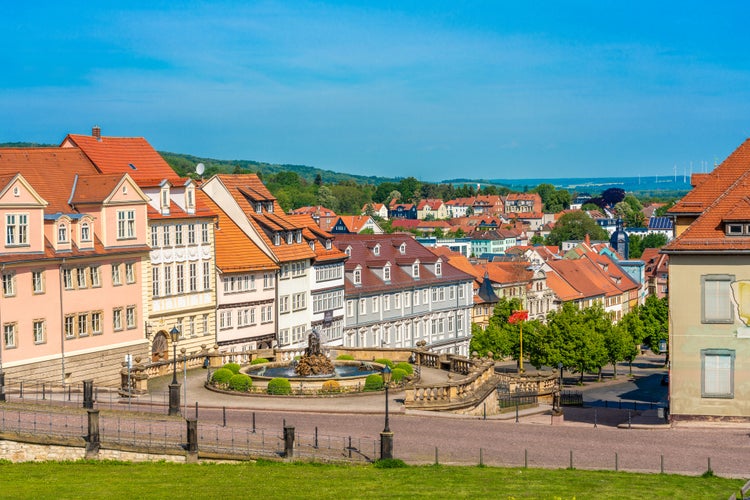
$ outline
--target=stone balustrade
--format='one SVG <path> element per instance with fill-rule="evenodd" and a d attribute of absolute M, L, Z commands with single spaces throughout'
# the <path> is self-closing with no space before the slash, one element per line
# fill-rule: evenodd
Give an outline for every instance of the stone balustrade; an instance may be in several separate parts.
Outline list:
<path fill-rule="evenodd" d="M 493 380 L 494 374 L 494 361 L 487 359 L 477 359 L 469 360 L 465 358 L 451 357 L 449 366 L 458 370 L 449 372 L 468 376 L 456 381 L 450 380 L 441 384 L 419 385 L 405 389 L 405 408 L 439 410 L 444 410 L 454 408 L 458 409 L 472 403 L 480 395 L 480 390 Z"/>

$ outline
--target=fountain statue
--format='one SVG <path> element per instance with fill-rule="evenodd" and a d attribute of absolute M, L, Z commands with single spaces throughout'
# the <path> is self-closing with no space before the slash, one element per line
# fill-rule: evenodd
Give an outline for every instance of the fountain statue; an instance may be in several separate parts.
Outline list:
<path fill-rule="evenodd" d="M 295 373 L 300 376 L 322 375 L 327 374 L 333 374 L 335 369 L 333 364 L 330 360 L 321 350 L 321 343 L 320 334 L 318 330 L 314 328 L 308 336 L 308 345 L 303 356 L 298 360 L 294 367 Z"/>

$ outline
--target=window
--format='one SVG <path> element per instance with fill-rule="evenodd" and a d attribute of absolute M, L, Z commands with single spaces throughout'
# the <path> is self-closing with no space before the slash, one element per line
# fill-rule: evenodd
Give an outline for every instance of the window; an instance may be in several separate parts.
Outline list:
<path fill-rule="evenodd" d="M 295 239 L 296 243 L 301 243 L 302 241 L 302 231 L 299 229 L 295 231 Z"/>
<path fill-rule="evenodd" d="M 120 268 L 120 264 L 112 264 L 112 283 L 114 286 L 118 286 L 122 284 L 121 279 Z"/>
<path fill-rule="evenodd" d="M 232 311 L 223 310 L 225 311 L 220 311 L 219 316 L 219 328 L 222 329 L 232 328 Z"/>
<path fill-rule="evenodd" d="M 418 263 L 414 263 L 412 266 L 412 276 L 415 278 L 419 278 L 419 265 Z"/>
<path fill-rule="evenodd" d="M 464 285 L 458 285 L 458 297 L 459 299 L 463 299 L 464 297 Z"/>
<path fill-rule="evenodd" d="M 75 334 L 75 330 L 74 326 L 75 320 L 75 315 L 66 315 L 64 318 L 64 332 L 66 339 L 70 339 L 74 338 Z"/>
<path fill-rule="evenodd" d="M 379 310 L 379 297 L 374 295 L 371 299 L 372 312 L 376 314 Z"/>
<path fill-rule="evenodd" d="M 186 204 L 187 212 L 189 213 L 193 213 L 195 212 L 194 189 L 192 186 L 186 189 Z"/>
<path fill-rule="evenodd" d="M 159 267 L 152 267 L 152 297 L 160 297 L 160 286 Z"/>
<path fill-rule="evenodd" d="M 78 314 L 77 320 L 78 326 L 78 336 L 81 337 L 88 336 L 89 332 L 88 331 L 88 314 L 84 313 L 80 313 L 82 314 Z"/>
<path fill-rule="evenodd" d="M 188 227 L 188 239 L 187 244 L 191 245 L 195 244 L 195 225 L 193 224 L 189 224 Z"/>
<path fill-rule="evenodd" d="M 204 262 L 203 265 L 203 289 L 205 290 L 209 290 L 210 288 L 210 263 L 208 262 Z"/>
<path fill-rule="evenodd" d="M 136 282 L 135 275 L 135 267 L 134 263 L 127 263 L 125 264 L 126 276 L 126 281 L 128 284 L 132 284 Z"/>
<path fill-rule="evenodd" d="M 8 297 L 15 296 L 15 272 L 7 272 L 2 274 L 3 296 Z"/>
<path fill-rule="evenodd" d="M 264 273 L 264 289 L 266 289 L 273 288 L 274 284 L 274 277 L 272 273 Z"/>
<path fill-rule="evenodd" d="M 209 335 L 209 326 L 208 318 L 209 318 L 208 314 L 204 314 L 202 318 L 202 329 L 203 335 Z"/>
<path fill-rule="evenodd" d="M 353 317 L 354 315 L 354 301 L 352 300 L 348 300 L 347 303 L 347 316 L 349 317 Z"/>
<path fill-rule="evenodd" d="M 42 294 L 45 290 L 44 271 L 32 271 L 32 289 L 34 294 Z"/>
<path fill-rule="evenodd" d="M 57 235 L 58 243 L 67 242 L 68 240 L 67 230 L 67 226 L 63 223 L 62 223 L 58 225 L 58 230 Z"/>
<path fill-rule="evenodd" d="M 419 290 L 414 290 L 413 295 L 413 302 L 415 306 L 418 306 L 420 303 L 420 294 Z"/>
<path fill-rule="evenodd" d="M 163 227 L 163 242 L 164 246 L 171 246 L 171 226 L 167 225 L 166 225 L 164 226 Z"/>
<path fill-rule="evenodd" d="M 380 254 L 380 245 L 378 244 L 376 244 L 373 249 L 373 253 L 375 256 L 379 256 Z"/>
<path fill-rule="evenodd" d="M 404 307 L 410 307 L 411 295 L 411 293 L 407 291 L 408 292 L 404 292 Z"/>
<path fill-rule="evenodd" d="M 188 332 L 191 337 L 195 337 L 196 334 L 195 329 L 195 316 L 191 316 L 188 318 L 188 322 L 187 326 Z"/>
<path fill-rule="evenodd" d="M 394 308 L 396 309 L 400 309 L 401 307 L 401 293 L 399 292 L 395 294 L 394 295 Z"/>
<path fill-rule="evenodd" d="M 15 245 L 28 245 L 28 214 L 6 214 L 6 245 L 10 246 Z"/>
<path fill-rule="evenodd" d="M 166 296 L 171 295 L 172 291 L 172 287 L 171 274 L 172 269 L 170 265 L 166 265 L 163 269 L 164 273 L 164 295 Z"/>
<path fill-rule="evenodd" d="M 437 262 L 435 266 L 435 272 L 436 276 L 441 276 L 442 272 L 442 266 L 441 262 Z"/>
<path fill-rule="evenodd" d="M 353 283 L 356 285 L 360 285 L 361 283 L 361 270 L 357 269 L 355 269 L 353 275 Z"/>
<path fill-rule="evenodd" d="M 406 245 L 407 244 L 403 243 L 399 246 L 399 250 L 400 254 L 404 255 L 406 252 Z"/>
<path fill-rule="evenodd" d="M 181 224 L 177 224 L 176 226 L 175 224 L 175 245 L 182 245 L 183 241 L 183 229 Z"/>
<path fill-rule="evenodd" d="M 279 312 L 283 314 L 289 312 L 289 296 L 287 295 L 279 298 Z"/>
<path fill-rule="evenodd" d="M 301 292 L 293 295 L 292 298 L 292 309 L 295 311 L 300 310 L 306 308 L 306 292 Z"/>
<path fill-rule="evenodd" d="M 98 335 L 102 333 L 102 315 L 101 311 L 91 312 L 91 329 L 93 335 Z"/>
<path fill-rule="evenodd" d="M 425 305 L 429 303 L 429 290 L 425 288 L 424 290 L 423 288 L 423 302 Z"/>
<path fill-rule="evenodd" d="M 274 232 L 274 245 L 279 247 L 281 238 L 280 236 L 280 233 L 276 232 L 275 234 Z"/>
<path fill-rule="evenodd" d="M 391 271 L 390 266 L 385 266 L 383 269 L 383 280 L 389 282 L 391 279 Z"/>
<path fill-rule="evenodd" d="M 383 298 L 383 309 L 384 311 L 388 311 L 390 310 L 391 300 L 391 296 L 389 295 L 384 295 Z"/>
<path fill-rule="evenodd" d="M 176 279 L 177 283 L 176 290 L 176 294 L 180 294 L 184 293 L 184 264 L 177 264 L 176 269 Z"/>
<path fill-rule="evenodd" d="M 286 233 L 286 243 L 288 244 L 292 244 L 293 242 L 293 233 L 290 231 Z"/>
<path fill-rule="evenodd" d="M 361 298 L 359 302 L 359 314 L 366 314 L 366 300 L 367 299 Z"/>
<path fill-rule="evenodd" d="M 122 314 L 123 311 L 122 308 L 114 308 L 113 311 L 113 327 L 114 331 L 120 331 L 123 329 Z"/>
<path fill-rule="evenodd" d="M 4 323 L 4 343 L 6 348 L 13 348 L 17 347 L 16 340 L 17 323 Z"/>
<path fill-rule="evenodd" d="M 79 289 L 83 289 L 87 288 L 86 269 L 81 267 L 76 269 L 77 282 L 77 286 Z"/>
<path fill-rule="evenodd" d="M 189 289 L 191 293 L 197 291 L 197 264 L 193 263 L 189 263 Z"/>
<path fill-rule="evenodd" d="M 91 266 L 89 269 L 90 278 L 90 282 L 92 287 L 101 287 L 100 273 L 99 266 Z"/>
<path fill-rule="evenodd" d="M 34 329 L 34 344 L 43 344 L 48 340 L 45 334 L 44 321 L 43 319 L 34 320 L 33 331 Z"/>
<path fill-rule="evenodd" d="M 89 223 L 85 222 L 81 224 L 80 234 L 80 238 L 82 242 L 87 242 L 91 241 L 90 230 L 90 228 Z"/>
<path fill-rule="evenodd" d="M 455 287 L 453 286 L 449 286 L 448 289 L 448 299 L 450 300 L 454 300 L 455 298 Z"/>
<path fill-rule="evenodd" d="M 151 229 L 151 247 L 153 248 L 157 248 L 158 246 L 158 226 L 152 226 Z"/>
<path fill-rule="evenodd" d="M 170 203 L 169 194 L 169 190 L 168 186 L 162 187 L 161 194 L 160 203 L 162 212 L 168 214 L 169 212 Z"/>
<path fill-rule="evenodd" d="M 204 223 L 202 224 L 201 233 L 201 239 L 203 244 L 208 244 L 209 242 L 209 227 L 208 223 Z"/>
<path fill-rule="evenodd" d="M 730 275 L 705 275 L 701 277 L 702 291 L 702 323 L 733 323 L 734 319 L 731 295 L 731 284 L 734 280 L 734 276 Z"/>
<path fill-rule="evenodd" d="M 117 235 L 118 239 L 130 239 L 135 237 L 135 210 L 122 210 L 117 212 Z"/>
<path fill-rule="evenodd" d="M 723 349 L 701 349 L 702 373 L 701 391 L 703 398 L 734 398 L 733 386 L 733 382 L 735 351 Z"/>

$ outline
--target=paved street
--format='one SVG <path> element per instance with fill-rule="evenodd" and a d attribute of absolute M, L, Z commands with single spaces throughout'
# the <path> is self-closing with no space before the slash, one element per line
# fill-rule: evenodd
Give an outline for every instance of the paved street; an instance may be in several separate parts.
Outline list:
<path fill-rule="evenodd" d="M 574 467 L 579 468 L 621 470 L 659 472 L 663 462 L 665 473 L 701 474 L 707 469 L 709 458 L 715 474 L 736 477 L 750 477 L 750 426 L 734 425 L 701 425 L 673 427 L 664 425 L 623 428 L 630 419 L 635 423 L 641 412 L 608 408 L 565 408 L 564 423 L 554 426 L 546 408 L 520 413 L 516 423 L 515 412 L 487 419 L 421 412 L 405 413 L 402 403 L 403 393 L 391 391 L 390 429 L 395 433 L 395 455 L 411 463 L 434 463 L 436 451 L 440 463 L 477 464 L 481 453 L 484 463 L 490 465 L 518 466 L 569 467 L 572 454 Z M 362 445 L 364 453 L 375 446 L 384 422 L 384 393 L 343 397 L 319 398 L 267 397 L 263 396 L 243 397 L 215 393 L 204 389 L 206 370 L 188 372 L 188 415 L 194 415 L 195 400 L 199 402 L 199 421 L 221 423 L 225 414 L 228 426 L 247 427 L 255 416 L 256 427 L 279 433 L 284 422 L 296 427 L 297 432 L 312 436 L 317 426 L 321 439 L 344 439 L 349 436 L 367 443 Z M 603 382 L 596 382 L 596 377 L 587 377 L 585 386 L 570 385 L 577 381 L 577 374 L 565 374 L 566 388 L 583 391 L 585 401 L 604 399 L 616 400 L 663 401 L 667 389 L 658 383 L 664 371 L 663 357 L 648 355 L 634 363 L 633 380 L 628 380 L 626 367 L 618 367 L 618 379 L 612 379 L 610 371 L 605 371 Z M 172 377 L 151 380 L 150 390 L 157 394 L 165 390 Z"/>

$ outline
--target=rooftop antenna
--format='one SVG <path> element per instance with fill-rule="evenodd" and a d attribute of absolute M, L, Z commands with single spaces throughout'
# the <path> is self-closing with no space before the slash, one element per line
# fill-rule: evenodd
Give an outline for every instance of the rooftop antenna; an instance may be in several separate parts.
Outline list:
<path fill-rule="evenodd" d="M 198 163 L 195 170 L 199 177 L 202 179 L 202 176 L 205 170 L 205 165 L 202 163 Z"/>

